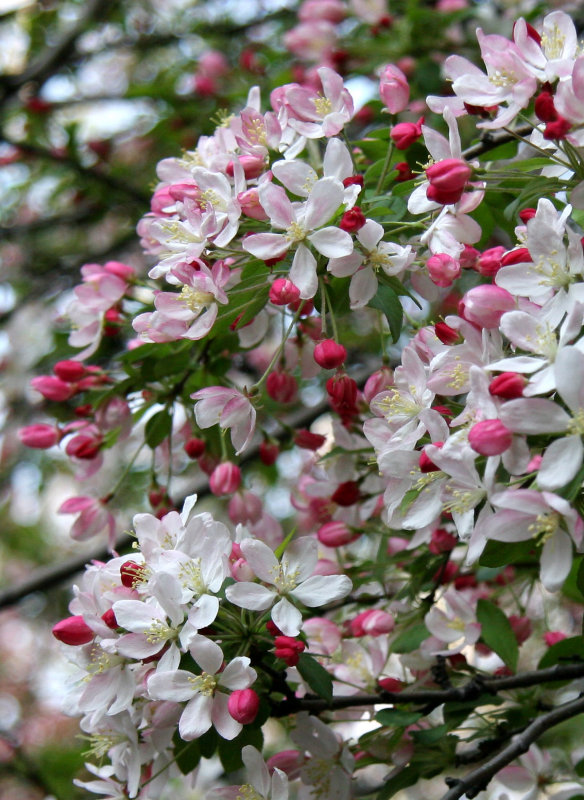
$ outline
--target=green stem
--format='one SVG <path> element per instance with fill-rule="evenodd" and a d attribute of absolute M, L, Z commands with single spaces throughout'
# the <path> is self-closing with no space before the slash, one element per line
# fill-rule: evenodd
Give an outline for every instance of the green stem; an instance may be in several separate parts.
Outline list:
<path fill-rule="evenodd" d="M 107 501 L 111 500 L 116 494 L 119 490 L 123 482 L 128 475 L 136 460 L 138 456 L 144 447 L 146 442 L 142 442 L 119 477 L 116 483 L 112 489 L 107 496 Z"/>
<path fill-rule="evenodd" d="M 328 306 L 330 316 L 331 324 L 333 331 L 333 336 L 334 340 L 338 343 L 339 342 L 338 331 L 335 318 L 334 311 L 325 285 L 321 278 L 320 283 L 321 292 L 326 299 L 326 303 Z"/>
<path fill-rule="evenodd" d="M 283 339 L 265 371 L 258 381 L 253 385 L 249 391 L 249 395 L 251 395 L 258 391 L 267 378 L 270 373 L 273 369 L 278 361 L 281 357 L 285 344 L 299 318 L 304 304 L 302 303 L 299 307 L 285 333 Z"/>
<path fill-rule="evenodd" d="M 384 164 L 376 187 L 375 194 L 379 194 L 384 181 L 387 175 L 392 156 L 393 155 L 394 145 L 392 140 L 390 140 Z"/>

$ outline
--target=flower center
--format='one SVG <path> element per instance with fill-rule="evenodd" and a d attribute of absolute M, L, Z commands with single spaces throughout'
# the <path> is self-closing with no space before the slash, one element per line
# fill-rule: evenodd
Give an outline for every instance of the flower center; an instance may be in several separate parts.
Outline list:
<path fill-rule="evenodd" d="M 239 786 L 238 794 L 234 800 L 263 800 L 262 796 L 259 794 L 251 784 L 245 784 Z"/>
<path fill-rule="evenodd" d="M 171 639 L 176 638 L 177 632 L 176 628 L 169 627 L 166 623 L 161 620 L 154 620 L 151 624 L 149 628 L 145 631 L 148 644 L 156 644 L 160 642 L 165 642 Z"/>
<path fill-rule="evenodd" d="M 195 313 L 198 313 L 203 307 L 207 305 L 213 300 L 213 296 L 211 293 L 198 291 L 189 286 L 185 286 L 182 287 L 179 299 L 186 304 L 189 309 Z"/>
<path fill-rule="evenodd" d="M 528 530 L 535 536 L 541 535 L 541 543 L 543 543 L 552 536 L 559 527 L 560 515 L 556 512 L 550 512 L 537 515 L 535 521 L 528 526 Z"/>
<path fill-rule="evenodd" d="M 561 32 L 558 25 L 556 23 L 549 32 L 544 32 L 541 36 L 541 47 L 546 57 L 551 60 L 560 58 L 562 55 L 566 39 L 565 35 Z"/>
<path fill-rule="evenodd" d="M 302 225 L 297 222 L 292 222 L 288 228 L 286 232 L 286 239 L 292 243 L 299 242 L 304 240 L 306 236 L 306 229 Z"/>
<path fill-rule="evenodd" d="M 584 408 L 579 408 L 577 412 L 573 416 L 567 427 L 567 433 L 573 434 L 584 435 Z"/>
<path fill-rule="evenodd" d="M 514 72 L 503 69 L 501 70 L 496 70 L 489 76 L 489 80 L 495 87 L 502 88 L 517 84 L 517 77 Z"/>
<path fill-rule="evenodd" d="M 215 690 L 217 683 L 214 676 L 203 671 L 200 675 L 189 677 L 189 681 L 192 685 L 195 691 L 205 696 L 212 696 Z"/>
<path fill-rule="evenodd" d="M 297 587 L 297 580 L 299 573 L 298 569 L 289 573 L 284 570 L 283 566 L 280 564 L 271 570 L 272 575 L 274 575 L 274 585 L 280 593 L 286 593 L 291 591 Z"/>
<path fill-rule="evenodd" d="M 193 591 L 196 596 L 199 596 L 206 591 L 206 586 L 202 577 L 201 566 L 201 558 L 196 558 L 183 564 L 179 573 L 179 578 L 184 588 Z"/>
<path fill-rule="evenodd" d="M 319 96 L 313 100 L 316 112 L 319 116 L 324 117 L 332 112 L 332 105 L 331 101 L 327 97 Z"/>

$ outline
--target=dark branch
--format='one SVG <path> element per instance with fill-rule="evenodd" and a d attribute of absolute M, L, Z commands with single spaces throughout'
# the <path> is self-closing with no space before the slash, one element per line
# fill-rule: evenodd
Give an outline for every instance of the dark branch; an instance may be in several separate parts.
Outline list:
<path fill-rule="evenodd" d="M 398 705 L 413 705 L 424 706 L 425 714 L 447 702 L 465 702 L 477 699 L 484 694 L 495 694 L 512 689 L 525 688 L 545 683 L 572 680 L 584 677 L 584 661 L 566 665 L 556 665 L 549 668 L 527 672 L 515 676 L 488 678 L 476 677 L 460 687 L 442 690 L 416 690 L 397 692 L 388 692 L 384 691 L 371 695 L 355 695 L 334 697 L 330 702 L 320 698 L 309 696 L 280 703 L 273 716 L 281 717 L 301 711 L 317 714 L 329 710 L 336 710 L 353 707 L 387 704 Z"/>
<path fill-rule="evenodd" d="M 85 179 L 92 179 L 111 189 L 130 197 L 138 203 L 145 205 L 149 208 L 151 195 L 127 183 L 92 167 L 86 167 L 70 156 L 54 152 L 39 145 L 12 139 L 2 131 L 1 137 L 3 141 L 30 155 L 55 162 L 71 169 Z"/>
<path fill-rule="evenodd" d="M 496 755 L 476 769 L 468 773 L 464 778 L 458 779 L 451 778 L 446 780 L 449 790 L 443 795 L 442 800 L 459 800 L 464 794 L 469 798 L 473 798 L 481 791 L 485 790 L 491 779 L 503 768 L 509 764 L 519 756 L 528 751 L 531 745 L 542 735 L 551 728 L 564 721 L 572 718 L 584 712 L 584 695 L 576 699 L 561 705 L 546 713 L 541 715 L 526 727 L 524 731 L 514 737 L 511 742 Z"/>
<path fill-rule="evenodd" d="M 534 127 L 530 125 L 524 125 L 519 127 L 512 132 L 502 131 L 494 134 L 489 132 L 483 134 L 480 141 L 464 150 L 462 156 L 467 160 L 475 158 L 503 144 L 511 141 L 515 141 L 518 137 L 522 137 L 531 133 Z"/>

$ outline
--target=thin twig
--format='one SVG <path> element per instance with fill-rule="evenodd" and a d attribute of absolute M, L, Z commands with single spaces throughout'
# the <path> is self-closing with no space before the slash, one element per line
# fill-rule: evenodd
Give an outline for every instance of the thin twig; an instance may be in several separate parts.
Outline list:
<path fill-rule="evenodd" d="M 447 778 L 446 783 L 450 788 L 443 796 L 441 800 L 458 800 L 464 795 L 469 798 L 473 798 L 481 791 L 485 790 L 491 779 L 503 768 L 509 764 L 519 756 L 527 752 L 532 744 L 549 729 L 564 721 L 572 718 L 584 712 L 584 694 L 576 699 L 561 705 L 546 713 L 541 715 L 526 727 L 524 731 L 513 738 L 510 743 L 492 758 L 462 778 Z"/>

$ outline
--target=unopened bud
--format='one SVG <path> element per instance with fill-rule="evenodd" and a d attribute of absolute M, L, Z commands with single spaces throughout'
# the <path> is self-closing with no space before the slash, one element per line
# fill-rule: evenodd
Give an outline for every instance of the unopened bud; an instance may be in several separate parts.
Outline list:
<path fill-rule="evenodd" d="M 489 456 L 498 455 L 506 451 L 512 445 L 513 433 L 498 419 L 488 419 L 474 424 L 470 429 L 468 435 L 469 443 L 472 449 L 482 455 Z"/>
<path fill-rule="evenodd" d="M 64 619 L 59 622 L 52 628 L 52 632 L 56 639 L 66 644 L 76 646 L 82 645 L 91 641 L 94 637 L 94 633 L 85 622 L 82 615 L 76 615 Z"/>
<path fill-rule="evenodd" d="M 260 699 L 257 693 L 251 688 L 233 691 L 229 697 L 228 702 L 228 710 L 231 716 L 238 722 L 244 725 L 252 723 L 255 719 L 259 709 Z"/>

